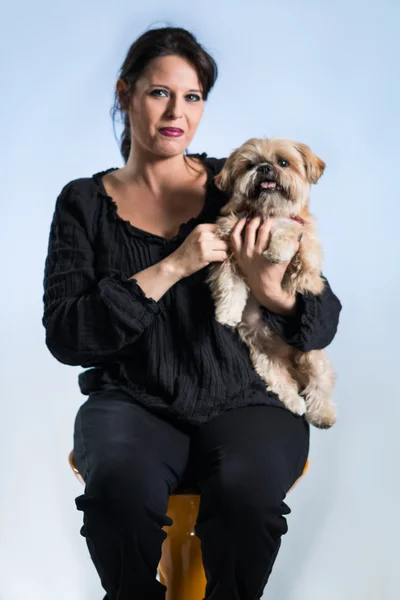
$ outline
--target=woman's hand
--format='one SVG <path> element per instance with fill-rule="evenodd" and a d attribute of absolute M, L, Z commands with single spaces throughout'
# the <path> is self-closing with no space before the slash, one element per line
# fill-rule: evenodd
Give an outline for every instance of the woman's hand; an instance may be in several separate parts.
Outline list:
<path fill-rule="evenodd" d="M 282 289 L 282 279 L 291 260 L 278 264 L 271 263 L 263 256 L 263 252 L 268 248 L 271 230 L 274 222 L 274 217 L 269 217 L 262 224 L 262 219 L 258 216 L 246 223 L 246 219 L 240 219 L 233 229 L 231 235 L 231 243 L 235 259 L 253 294 L 259 302 L 273 312 L 285 315 L 293 315 L 295 311 L 296 297 L 290 295 Z"/>
<path fill-rule="evenodd" d="M 223 262 L 227 257 L 228 243 L 220 239 L 218 234 L 219 228 L 216 224 L 200 224 L 193 230 L 178 248 L 165 260 L 174 271 L 179 279 L 186 277 L 203 268 L 212 262 Z"/>

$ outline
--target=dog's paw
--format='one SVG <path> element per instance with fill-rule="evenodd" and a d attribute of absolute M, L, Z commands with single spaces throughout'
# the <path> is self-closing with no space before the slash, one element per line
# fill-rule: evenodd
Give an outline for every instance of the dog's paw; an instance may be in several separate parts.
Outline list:
<path fill-rule="evenodd" d="M 240 324 L 241 320 L 241 316 L 235 315 L 230 315 L 223 312 L 220 313 L 217 311 L 215 316 L 218 323 L 222 325 L 227 326 L 234 328 L 236 327 Z"/>
<path fill-rule="evenodd" d="M 336 422 L 336 412 L 333 406 L 329 405 L 324 407 L 318 411 L 314 412 L 307 412 L 307 419 L 309 423 L 320 429 L 328 429 L 333 426 Z"/>
<path fill-rule="evenodd" d="M 296 394 L 290 395 L 292 396 L 282 398 L 280 395 L 280 398 L 287 408 L 292 412 L 300 416 L 304 415 L 306 412 L 306 404 L 304 399 L 300 396 Z"/>
<path fill-rule="evenodd" d="M 222 325 L 226 327 L 230 327 L 231 328 L 236 329 L 240 323 L 240 321 L 229 320 L 227 321 L 222 321 L 218 319 L 216 320 Z"/>

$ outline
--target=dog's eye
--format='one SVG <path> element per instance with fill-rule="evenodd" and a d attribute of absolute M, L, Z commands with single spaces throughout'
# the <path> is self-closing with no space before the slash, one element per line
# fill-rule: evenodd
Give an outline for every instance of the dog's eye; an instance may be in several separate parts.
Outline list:
<path fill-rule="evenodd" d="M 254 164 L 252 162 L 248 162 L 246 166 L 247 170 L 250 170 L 254 168 Z"/>
<path fill-rule="evenodd" d="M 287 160 L 283 159 L 279 159 L 278 162 L 278 164 L 282 167 L 287 167 L 289 166 L 289 162 Z"/>

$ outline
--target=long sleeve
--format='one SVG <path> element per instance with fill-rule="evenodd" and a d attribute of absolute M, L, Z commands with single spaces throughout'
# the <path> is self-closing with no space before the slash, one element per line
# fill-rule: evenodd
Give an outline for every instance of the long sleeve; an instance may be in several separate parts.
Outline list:
<path fill-rule="evenodd" d="M 321 274 L 325 282 L 325 288 L 319 296 L 311 293 L 297 293 L 296 314 L 289 317 L 276 314 L 263 307 L 262 308 L 264 322 L 268 324 L 289 344 L 304 352 L 325 348 L 331 343 L 337 331 L 339 316 L 342 307 L 340 301 L 332 291 L 329 283 L 325 277 Z"/>
<path fill-rule="evenodd" d="M 45 266 L 44 281 L 44 312 L 42 321 L 46 331 L 46 344 L 52 354 L 61 362 L 69 365 L 96 366 L 110 359 L 126 347 L 135 342 L 159 312 L 159 305 L 152 299 L 147 297 L 136 281 L 117 271 L 99 280 L 96 276 L 95 267 L 93 224 L 82 209 L 84 199 L 80 197 L 80 190 L 75 188 L 72 182 L 65 186 L 58 197 L 50 231 L 48 250 Z"/>

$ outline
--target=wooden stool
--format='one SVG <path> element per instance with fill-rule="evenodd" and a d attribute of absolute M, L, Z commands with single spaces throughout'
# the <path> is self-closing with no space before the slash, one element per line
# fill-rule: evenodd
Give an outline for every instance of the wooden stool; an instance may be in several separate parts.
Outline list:
<path fill-rule="evenodd" d="M 194 528 L 198 514 L 200 498 L 199 491 L 192 487 L 181 487 L 170 497 L 167 514 L 173 521 L 173 526 L 163 528 L 167 533 L 167 537 L 164 541 L 162 547 L 162 555 L 158 567 L 160 582 L 167 587 L 166 600 L 203 600 L 207 583 L 203 566 L 200 542 L 195 533 Z M 74 462 L 73 451 L 69 455 L 70 466 L 81 483 L 85 483 Z M 307 460 L 303 473 L 291 489 L 295 486 L 308 469 L 309 461 Z"/>

